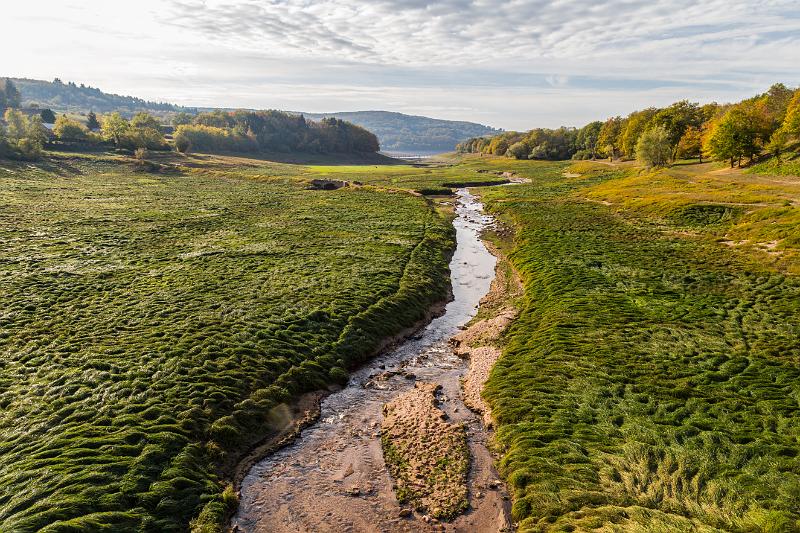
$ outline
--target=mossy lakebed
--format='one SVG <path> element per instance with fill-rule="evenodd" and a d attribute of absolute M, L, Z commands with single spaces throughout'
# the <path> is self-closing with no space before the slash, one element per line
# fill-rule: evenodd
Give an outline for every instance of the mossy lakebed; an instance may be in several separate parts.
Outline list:
<path fill-rule="evenodd" d="M 514 242 L 504 247 L 526 286 L 519 314 L 507 333 L 504 353 L 492 372 L 484 394 L 496 419 L 501 471 L 514 494 L 513 514 L 522 531 L 609 530 L 629 531 L 796 531 L 800 526 L 799 417 L 800 283 L 796 275 L 796 227 L 798 182 L 751 177 L 741 173 L 722 173 L 703 165 L 648 171 L 617 165 L 519 162 L 514 170 L 532 179 L 531 185 L 489 189 L 482 195 L 489 211 L 516 229 Z M 710 212 L 708 204 L 742 209 L 726 217 L 687 217 L 685 213 Z M 778 254 L 754 245 L 765 239 L 781 241 Z M 731 247 L 724 242 L 731 234 L 755 246 Z"/>
<path fill-rule="evenodd" d="M 383 340 L 423 318 L 430 306 L 448 296 L 447 263 L 454 244 L 452 226 L 422 197 L 384 190 L 350 187 L 337 191 L 308 191 L 299 166 L 192 159 L 160 172 L 141 172 L 117 156 L 55 156 L 39 164 L 7 164 L 0 187 L 2 252 L 0 280 L 4 301 L 0 333 L 1 360 L 0 531 L 67 531 L 109 527 L 117 531 L 176 531 L 220 523 L 231 501 L 223 495 L 221 465 L 253 443 L 268 429 L 267 413 L 301 393 L 347 380 L 347 370 L 368 357 Z"/>
<path fill-rule="evenodd" d="M 510 173 L 532 179 L 530 184 L 482 191 L 488 210 L 516 229 L 514 240 L 496 240 L 526 285 L 518 316 L 502 339 L 503 354 L 490 374 L 485 396 L 497 424 L 501 471 L 513 489 L 514 514 L 522 530 L 610 528 L 724 529 L 737 531 L 794 530 L 798 517 L 798 312 L 797 249 L 798 178 L 736 173 L 695 164 L 644 172 L 628 166 L 554 163 L 467 156 L 426 168 L 410 166 L 309 167 L 232 157 L 194 156 L 156 162 L 149 173 L 135 169 L 125 157 L 56 155 L 38 164 L 3 164 L 0 185 L 0 286 L 4 304 L 0 318 L 0 531 L 117 530 L 173 531 L 216 527 L 236 497 L 224 488 L 222 466 L 259 438 L 269 413 L 299 394 L 346 380 L 348 367 L 367 359 L 382 339 L 400 330 L 447 292 L 447 256 L 453 244 L 450 224 L 425 198 L 384 188 L 450 192 L 446 185 Z M 307 191 L 308 181 L 319 177 L 366 183 L 333 191 Z M 356 448 L 377 430 L 357 419 L 345 445 Z M 352 511 L 361 499 L 348 496 L 342 512 Z M 382 462 L 379 443 L 364 456 Z"/>

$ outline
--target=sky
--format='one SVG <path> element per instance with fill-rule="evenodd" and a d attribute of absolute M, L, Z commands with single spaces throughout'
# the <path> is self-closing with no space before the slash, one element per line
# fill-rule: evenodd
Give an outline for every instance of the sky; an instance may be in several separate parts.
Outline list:
<path fill-rule="evenodd" d="M 684 98 L 699 102 L 731 102 L 763 92 L 775 82 L 800 86 L 800 4 L 795 0 L 673 0 L 669 1 L 481 0 L 139 0 L 135 2 L 86 0 L 30 0 L 0 2 L 0 76 L 71 80 L 115 93 L 198 107 L 235 107 L 320 112 L 380 109 L 457 120 L 467 120 L 511 130 L 526 130 L 535 127 L 576 126 L 651 105 L 660 107 Z"/>

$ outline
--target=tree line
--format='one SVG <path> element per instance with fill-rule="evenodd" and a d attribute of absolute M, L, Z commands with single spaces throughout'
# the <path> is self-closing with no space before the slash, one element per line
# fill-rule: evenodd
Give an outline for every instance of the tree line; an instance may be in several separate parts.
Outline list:
<path fill-rule="evenodd" d="M 66 145 L 83 146 L 107 144 L 116 148 L 135 152 L 139 158 L 145 155 L 147 150 L 169 150 L 173 148 L 184 153 L 191 151 L 214 152 L 259 152 L 370 153 L 379 151 L 378 137 L 365 129 L 340 119 L 328 118 L 316 122 L 306 120 L 303 116 L 276 111 L 215 111 L 192 115 L 182 112 L 173 116 L 172 123 L 174 128 L 173 143 L 169 143 L 164 132 L 169 129 L 161 124 L 161 120 L 145 112 L 138 112 L 128 119 L 117 111 L 98 117 L 93 111 L 88 114 L 85 121 L 63 115 L 56 116 L 48 109 L 38 114 L 19 109 L 21 99 L 11 80 L 0 81 L 0 110 L 4 119 L 0 124 L 0 156 L 25 160 L 38 160 L 48 140 Z M 45 128 L 42 119 L 47 114 L 48 123 L 55 122 L 51 130 Z"/>
<path fill-rule="evenodd" d="M 535 129 L 525 133 L 508 132 L 492 137 L 472 138 L 458 145 L 458 152 L 503 155 L 517 159 L 544 159 L 549 160 L 605 158 L 616 159 L 637 159 L 646 166 L 661 166 L 677 159 L 698 158 L 702 163 L 703 157 L 728 161 L 732 167 L 746 159 L 750 162 L 765 150 L 779 158 L 792 141 L 800 137 L 800 89 L 793 90 L 779 83 L 772 86 L 767 92 L 734 104 L 721 104 L 713 103 L 702 105 L 683 100 L 664 108 L 650 108 L 634 111 L 626 117 L 618 116 L 590 123 L 581 128 Z"/>
<path fill-rule="evenodd" d="M 307 120 L 301 115 L 296 115 L 274 110 L 262 111 L 218 111 L 201 113 L 193 117 L 183 114 L 176 115 L 172 123 L 177 125 L 174 136 L 176 148 L 183 153 L 190 150 L 207 151 L 274 152 L 348 153 L 359 152 L 375 153 L 380 149 L 377 137 L 366 129 L 336 118 L 325 118 L 317 122 Z"/>

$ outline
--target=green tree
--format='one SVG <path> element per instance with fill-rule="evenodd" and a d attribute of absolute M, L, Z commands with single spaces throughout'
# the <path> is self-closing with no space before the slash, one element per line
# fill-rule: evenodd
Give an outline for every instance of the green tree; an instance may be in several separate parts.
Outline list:
<path fill-rule="evenodd" d="M 622 131 L 623 119 L 619 116 L 610 118 L 605 122 L 600 130 L 597 143 L 599 148 L 612 160 L 618 156 L 620 137 Z"/>
<path fill-rule="evenodd" d="M 115 145 L 119 147 L 122 139 L 128 131 L 130 127 L 129 122 L 117 112 L 107 115 L 102 118 L 102 134 L 105 139 L 113 141 Z"/>
<path fill-rule="evenodd" d="M 145 129 L 146 128 L 158 130 L 160 125 L 158 119 L 147 113 L 139 112 L 134 115 L 130 121 L 130 127 L 135 128 Z"/>
<path fill-rule="evenodd" d="M 12 108 L 7 108 L 4 115 L 4 119 L 7 125 L 7 135 L 9 139 L 15 143 L 26 136 L 29 128 L 29 123 L 24 114 L 17 110 Z"/>
<path fill-rule="evenodd" d="M 56 119 L 53 131 L 57 138 L 64 141 L 78 141 L 85 140 L 87 136 L 87 128 L 77 121 L 69 118 L 65 115 L 61 115 Z"/>
<path fill-rule="evenodd" d="M 677 157 L 682 158 L 691 158 L 698 157 L 701 164 L 702 162 L 702 134 L 701 129 L 693 126 L 689 126 L 681 138 L 677 147 Z"/>
<path fill-rule="evenodd" d="M 90 111 L 87 116 L 87 122 L 86 126 L 90 131 L 94 131 L 99 130 L 101 126 L 96 115 L 93 111 Z"/>
<path fill-rule="evenodd" d="M 517 159 L 527 159 L 530 150 L 528 146 L 525 142 L 520 141 L 513 144 L 507 149 L 506 154 L 509 158 L 510 157 Z"/>
<path fill-rule="evenodd" d="M 0 123 L 0 158 L 7 157 L 9 150 L 6 134 L 7 136 L 5 127 L 1 121 Z"/>
<path fill-rule="evenodd" d="M 173 126 L 178 127 L 176 126 L 191 124 L 194 117 L 190 114 L 185 112 L 180 112 L 173 116 L 172 121 Z"/>
<path fill-rule="evenodd" d="M 787 145 L 789 136 L 785 129 L 781 127 L 773 133 L 766 147 L 769 152 L 776 157 L 776 159 L 780 162 L 782 153 L 785 149 Z"/>
<path fill-rule="evenodd" d="M 729 109 L 721 119 L 713 124 L 710 134 L 707 138 L 704 149 L 713 158 L 719 160 L 729 160 L 732 169 L 737 158 L 741 167 L 741 159 L 749 155 L 751 159 L 759 148 L 759 128 L 754 122 L 754 115 L 749 111 L 748 107 L 740 104 Z"/>
<path fill-rule="evenodd" d="M 56 116 L 52 110 L 48 108 L 41 110 L 40 114 L 41 120 L 42 118 L 43 123 L 50 124 L 54 124 L 56 120 Z"/>
<path fill-rule="evenodd" d="M 591 159 L 595 159 L 597 155 L 598 140 L 600 132 L 603 126 L 603 122 L 599 121 L 595 121 L 588 124 L 579 130 L 576 137 L 576 146 L 578 150 L 582 150 L 587 152 L 591 155 Z"/>
<path fill-rule="evenodd" d="M 160 149 L 164 147 L 164 136 L 159 130 L 149 127 L 140 127 L 136 128 L 131 128 L 123 135 L 122 144 L 127 148 L 136 150 L 139 149 Z"/>
<path fill-rule="evenodd" d="M 25 137 L 29 139 L 34 143 L 39 145 L 39 152 L 43 147 L 44 143 L 48 140 L 48 136 L 47 129 L 45 128 L 39 115 L 35 115 L 28 118 L 27 130 Z"/>
<path fill-rule="evenodd" d="M 656 113 L 652 120 L 652 125 L 662 125 L 667 133 L 672 152 L 671 158 L 674 159 L 677 154 L 677 145 L 688 127 L 700 127 L 704 119 L 702 112 L 698 104 L 683 100 L 673 104 L 666 108 L 662 109 Z"/>
<path fill-rule="evenodd" d="M 12 80 L 8 78 L 6 78 L 3 91 L 5 95 L 5 107 L 12 108 L 16 109 L 21 107 L 21 95 Z"/>
<path fill-rule="evenodd" d="M 7 122 L 6 139 L 5 143 L 12 152 L 16 152 L 22 159 L 34 160 L 40 157 L 46 137 L 45 130 L 38 115 L 28 118 L 21 112 L 13 108 L 9 108 L 5 110 L 4 119 Z"/>
<path fill-rule="evenodd" d="M 158 119 L 147 113 L 140 112 L 134 115 L 129 124 L 129 129 L 125 134 L 122 142 L 127 148 L 134 149 L 152 149 L 156 150 L 164 147 L 165 143 L 163 134 L 160 130 L 160 124 Z"/>
<path fill-rule="evenodd" d="M 627 157 L 635 157 L 636 153 L 636 145 L 641 134 L 648 129 L 653 118 L 658 111 L 656 108 L 648 108 L 643 110 L 634 112 L 629 115 L 622 133 L 620 147 L 623 154 Z"/>
<path fill-rule="evenodd" d="M 788 108 L 794 96 L 794 91 L 788 88 L 783 83 L 776 83 L 765 93 L 759 98 L 759 102 L 763 107 L 769 123 L 769 128 L 773 131 L 777 130 L 782 124 L 785 119 Z"/>
<path fill-rule="evenodd" d="M 642 164 L 648 167 L 656 167 L 665 166 L 668 162 L 672 152 L 672 148 L 670 142 L 669 133 L 663 125 L 657 125 L 642 134 L 637 142 L 636 151 L 637 161 Z"/>

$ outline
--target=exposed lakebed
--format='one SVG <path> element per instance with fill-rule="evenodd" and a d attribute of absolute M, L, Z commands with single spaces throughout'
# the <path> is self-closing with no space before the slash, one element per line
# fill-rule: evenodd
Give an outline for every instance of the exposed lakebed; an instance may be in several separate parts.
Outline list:
<path fill-rule="evenodd" d="M 445 312 L 412 338 L 390 351 L 375 358 L 353 374 L 347 387 L 323 399 L 319 421 L 305 430 L 294 442 L 256 463 L 242 481 L 240 506 L 231 524 L 240 531 L 298 532 L 459 531 L 497 531 L 508 524 L 509 505 L 492 464 L 492 458 L 487 448 L 488 433 L 479 416 L 468 409 L 461 399 L 460 381 L 468 364 L 455 355 L 448 341 L 476 314 L 479 302 L 488 292 L 494 276 L 496 260 L 480 240 L 480 234 L 493 220 L 482 212 L 482 206 L 468 190 L 462 188 L 457 194 L 456 219 L 457 247 L 451 262 L 453 299 L 446 307 Z M 380 431 L 383 405 L 413 388 L 416 381 L 441 384 L 439 407 L 452 422 L 465 424 L 471 462 L 468 480 L 469 509 L 451 522 L 438 522 L 420 513 L 401 517 L 403 506 L 398 502 L 382 455 Z"/>

